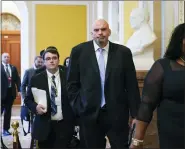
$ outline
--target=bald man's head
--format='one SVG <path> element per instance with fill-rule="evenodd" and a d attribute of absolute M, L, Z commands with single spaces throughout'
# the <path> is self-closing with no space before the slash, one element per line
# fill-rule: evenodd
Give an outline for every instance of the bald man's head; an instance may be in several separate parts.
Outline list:
<path fill-rule="evenodd" d="M 105 24 L 109 29 L 109 25 L 106 20 L 103 19 L 99 19 L 97 20 L 92 24 L 92 28 L 93 28 L 99 24 Z"/>
<path fill-rule="evenodd" d="M 2 56 L 2 62 L 6 63 L 4 64 L 9 64 L 10 60 L 10 57 L 9 53 L 3 53 Z"/>
<path fill-rule="evenodd" d="M 103 19 L 98 19 L 100 20 L 96 20 L 93 24 L 92 26 L 92 30 L 91 34 L 94 41 L 102 48 L 106 46 L 108 42 L 108 39 L 111 34 L 111 30 L 109 28 L 109 24 Z"/>

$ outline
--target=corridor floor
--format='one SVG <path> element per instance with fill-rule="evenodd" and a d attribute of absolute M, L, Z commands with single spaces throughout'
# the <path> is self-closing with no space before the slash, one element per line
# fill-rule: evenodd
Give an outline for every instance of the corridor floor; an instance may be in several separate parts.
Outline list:
<path fill-rule="evenodd" d="M 154 116 L 152 122 L 150 124 L 146 134 L 144 144 L 144 148 L 158 148 L 158 136 L 156 124 L 156 112 L 154 112 Z M 26 136 L 24 136 L 22 129 L 22 125 L 20 119 L 20 106 L 14 106 L 12 110 L 12 118 L 11 122 L 16 121 L 20 122 L 19 123 L 19 129 L 18 127 L 19 137 L 22 148 L 29 148 L 30 144 L 30 140 L 31 140 L 30 134 L 29 134 Z M 13 137 L 11 136 L 7 136 L 3 137 L 4 144 L 9 148 L 13 148 Z M 26 131 L 27 131 L 28 123 L 25 122 L 24 125 Z M 2 125 L 3 119 L 1 116 L 1 131 L 2 129 Z M 10 131 L 12 132 L 13 130 L 11 127 Z M 108 144 L 107 147 L 109 146 Z"/>

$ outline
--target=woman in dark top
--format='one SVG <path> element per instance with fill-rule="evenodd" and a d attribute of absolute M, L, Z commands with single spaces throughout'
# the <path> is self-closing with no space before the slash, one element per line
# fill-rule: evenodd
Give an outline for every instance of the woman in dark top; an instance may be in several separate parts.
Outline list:
<path fill-rule="evenodd" d="M 166 52 L 164 58 L 160 59 L 155 62 L 145 78 L 141 104 L 139 109 L 137 117 L 135 133 L 132 139 L 131 148 L 142 148 L 145 133 L 148 126 L 153 116 L 153 112 L 157 107 L 157 122 L 159 138 L 160 148 L 184 148 L 184 115 L 185 83 L 185 23 L 184 23 L 177 26 L 172 34 L 171 40 L 170 41 Z"/>

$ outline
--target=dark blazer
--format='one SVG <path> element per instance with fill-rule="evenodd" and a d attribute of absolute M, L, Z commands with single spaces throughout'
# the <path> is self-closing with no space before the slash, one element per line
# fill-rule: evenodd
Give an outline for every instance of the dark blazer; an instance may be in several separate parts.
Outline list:
<path fill-rule="evenodd" d="M 34 75 L 31 79 L 30 84 L 28 87 L 27 96 L 26 94 L 25 102 L 26 106 L 35 114 L 36 114 L 35 119 L 33 125 L 33 137 L 39 141 L 44 140 L 46 139 L 49 133 L 50 129 L 51 115 L 50 96 L 48 84 L 48 80 L 47 73 L 46 71 L 42 71 L 41 73 Z M 61 89 L 62 97 L 61 101 L 62 103 L 62 109 L 63 119 L 67 126 L 68 132 L 72 134 L 73 133 L 74 123 L 74 115 L 70 106 L 69 103 L 67 95 L 66 86 L 66 72 L 63 68 L 62 71 L 60 68 Z M 39 89 L 45 90 L 47 94 L 47 111 L 46 113 L 42 115 L 38 115 L 36 112 L 36 108 L 37 104 L 34 100 L 33 95 L 31 89 L 33 87 L 35 87 Z"/>
<path fill-rule="evenodd" d="M 29 68 L 31 69 L 27 69 L 25 72 L 21 86 L 21 90 L 22 98 L 25 99 L 26 93 L 26 86 L 27 88 L 29 83 L 30 85 L 30 81 L 32 77 L 35 73 L 35 69 L 33 68 Z"/>
<path fill-rule="evenodd" d="M 136 73 L 134 63 L 133 63 L 131 51 L 127 47 L 110 42 L 109 43 L 109 50 L 106 70 L 105 81 L 105 98 L 110 121 L 118 127 L 128 126 L 129 113 L 132 117 L 136 117 L 139 104 L 140 104 L 140 98 L 137 79 L 136 78 Z M 93 41 L 89 41 L 78 45 L 73 48 L 70 57 L 70 62 L 68 72 L 68 93 L 71 105 L 76 115 L 81 117 L 84 121 L 91 122 L 96 121 L 99 113 L 101 102 L 101 87 L 100 74 L 94 47 Z"/>
<path fill-rule="evenodd" d="M 19 93 L 20 91 L 20 78 L 18 74 L 18 72 L 15 66 L 11 65 L 10 64 L 12 76 L 12 96 L 14 100 L 16 97 L 16 86 Z M 8 80 L 4 67 L 4 66 L 1 62 L 1 96 L 2 100 L 5 100 L 7 94 L 8 86 Z"/>

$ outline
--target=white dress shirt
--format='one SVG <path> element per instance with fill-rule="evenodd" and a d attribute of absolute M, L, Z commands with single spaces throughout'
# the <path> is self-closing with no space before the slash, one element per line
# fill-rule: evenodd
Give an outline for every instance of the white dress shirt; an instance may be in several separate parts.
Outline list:
<path fill-rule="evenodd" d="M 109 48 L 109 41 L 106 46 L 103 48 L 100 49 L 104 49 L 103 52 L 104 59 L 105 65 L 105 71 L 106 69 L 107 63 Z M 93 41 L 95 52 L 97 60 L 98 61 L 100 54 L 101 53 L 97 50 L 100 48 L 96 43 L 97 42 Z"/>
<path fill-rule="evenodd" d="M 62 110 L 61 99 L 62 101 L 61 92 L 61 81 L 60 79 L 59 68 L 55 74 L 51 74 L 48 70 L 46 70 L 47 72 L 48 79 L 48 83 L 50 95 L 51 97 L 51 88 L 52 76 L 54 75 L 55 77 L 56 86 L 57 90 L 57 95 L 59 96 L 55 97 L 55 102 L 57 106 L 57 113 L 53 116 L 51 116 L 51 120 L 62 120 L 63 118 Z"/>
<path fill-rule="evenodd" d="M 6 65 L 8 65 L 8 69 L 10 74 L 10 77 L 12 77 L 12 73 L 11 68 L 9 64 L 5 64 L 3 61 L 2 63 L 4 67 L 5 73 L 6 71 Z"/>

